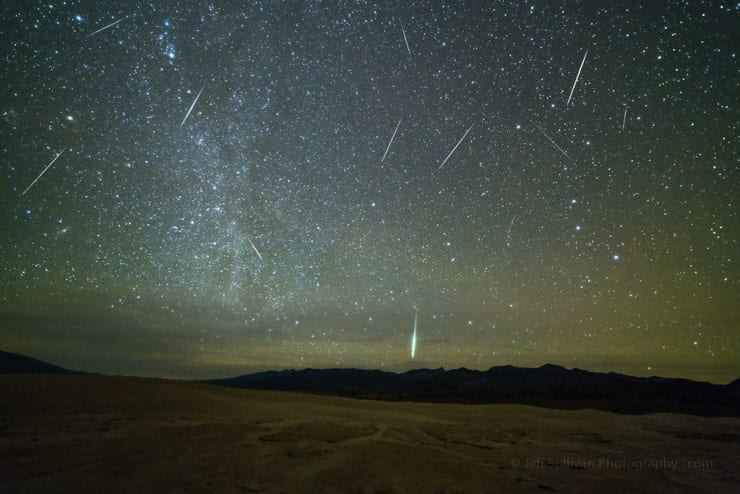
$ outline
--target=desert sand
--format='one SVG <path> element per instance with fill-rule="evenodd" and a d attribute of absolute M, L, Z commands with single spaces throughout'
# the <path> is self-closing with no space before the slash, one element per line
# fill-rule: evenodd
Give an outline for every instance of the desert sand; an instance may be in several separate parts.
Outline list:
<path fill-rule="evenodd" d="M 740 418 L 704 418 L 678 414 L 622 415 L 593 410 L 567 411 L 516 405 L 469 405 L 383 402 L 281 392 L 239 390 L 188 382 L 124 377 L 27 375 L 0 375 L 0 492 L 263 492 L 267 493 L 370 492 L 585 492 L 740 492 Z"/>

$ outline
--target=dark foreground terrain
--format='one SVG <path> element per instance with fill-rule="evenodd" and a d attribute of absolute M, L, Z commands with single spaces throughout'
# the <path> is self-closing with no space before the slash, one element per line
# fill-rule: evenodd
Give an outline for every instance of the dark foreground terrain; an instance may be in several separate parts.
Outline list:
<path fill-rule="evenodd" d="M 0 492 L 445 492 L 706 492 L 739 492 L 740 480 L 740 418 L 710 418 L 676 414 L 620 415 L 596 410 L 553 410 L 520 405 L 475 405 L 385 402 L 282 392 L 232 389 L 204 384 L 152 379 L 82 375 L 0 375 Z"/>
<path fill-rule="evenodd" d="M 599 373 L 547 364 L 538 368 L 524 368 L 509 366 L 492 367 L 486 371 L 464 369 L 416 369 L 399 374 L 377 370 L 345 369 L 314 369 L 270 371 L 231 378 L 205 381 L 209 383 L 239 388 L 306 392 L 378 400 L 432 402 L 438 403 L 521 404 L 560 409 L 597 409 L 619 413 L 640 414 L 661 412 L 682 413 L 704 416 L 725 416 L 740 417 L 740 379 L 726 385 L 672 378 L 654 377 L 643 378 L 613 373 Z"/>

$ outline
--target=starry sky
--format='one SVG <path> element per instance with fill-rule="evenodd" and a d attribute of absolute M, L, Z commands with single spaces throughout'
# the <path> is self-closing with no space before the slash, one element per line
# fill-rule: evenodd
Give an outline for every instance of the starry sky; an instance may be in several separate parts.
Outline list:
<path fill-rule="evenodd" d="M 615 2 L 603 9 L 596 2 L 390 1 L 139 2 L 51 0 L 20 2 L 2 7 L 0 81 L 0 347 L 77 369 L 109 373 L 194 378 L 224 377 L 270 368 L 357 367 L 400 371 L 419 367 L 539 366 L 547 362 L 592 370 L 692 378 L 724 383 L 740 376 L 738 113 L 738 4 L 718 2 Z M 418 319 L 415 359 L 409 355 L 415 315 Z"/>

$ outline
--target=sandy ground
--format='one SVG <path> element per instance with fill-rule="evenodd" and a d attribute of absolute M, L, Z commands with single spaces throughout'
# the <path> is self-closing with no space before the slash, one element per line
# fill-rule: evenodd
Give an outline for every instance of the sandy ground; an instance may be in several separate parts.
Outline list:
<path fill-rule="evenodd" d="M 704 418 L 674 414 L 627 416 L 592 410 L 562 411 L 515 405 L 457 405 L 379 402 L 278 392 L 237 390 L 192 383 L 151 379 L 90 376 L 28 376 L 0 375 L 0 492 L 361 492 L 472 492 L 740 492 L 740 418 Z"/>

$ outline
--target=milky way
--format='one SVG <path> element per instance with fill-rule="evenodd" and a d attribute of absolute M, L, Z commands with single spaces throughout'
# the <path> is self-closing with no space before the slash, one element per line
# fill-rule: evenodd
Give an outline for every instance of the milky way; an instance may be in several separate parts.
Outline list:
<path fill-rule="evenodd" d="M 317 367 L 388 368 L 561 364 L 595 370 L 691 377 L 725 382 L 740 375 L 738 253 L 738 110 L 737 5 L 714 2 L 625 2 L 603 10 L 587 2 L 235 2 L 50 2 L 27 2 L 3 9 L 1 32 L 3 37 L 0 202 L 0 346 L 79 369 L 147 375 L 217 377 L 255 369 Z M 417 309 L 419 332 L 415 360 L 410 361 L 409 344 Z"/>

